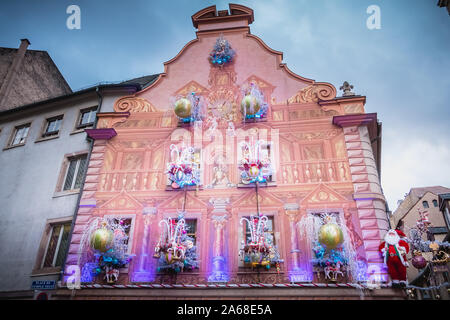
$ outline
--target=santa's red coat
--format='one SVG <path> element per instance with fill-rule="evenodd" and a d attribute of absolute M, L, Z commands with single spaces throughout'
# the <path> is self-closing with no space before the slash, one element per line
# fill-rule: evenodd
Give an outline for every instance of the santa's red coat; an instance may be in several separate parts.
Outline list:
<path fill-rule="evenodd" d="M 400 252 L 397 252 L 394 245 L 388 245 L 385 252 L 381 251 L 386 247 L 386 242 L 382 242 L 379 247 L 379 251 L 382 253 L 385 258 L 386 264 L 388 268 L 388 272 L 392 279 L 393 280 L 406 281 L 406 267 L 402 261 L 403 260 L 406 265 L 407 261 L 406 255 L 409 251 L 409 246 L 407 242 L 403 240 L 399 240 L 397 247 L 398 248 L 402 247 L 405 250 L 406 254 L 403 254 L 402 257 L 399 256 Z M 401 236 L 400 232 L 396 231 Z"/>

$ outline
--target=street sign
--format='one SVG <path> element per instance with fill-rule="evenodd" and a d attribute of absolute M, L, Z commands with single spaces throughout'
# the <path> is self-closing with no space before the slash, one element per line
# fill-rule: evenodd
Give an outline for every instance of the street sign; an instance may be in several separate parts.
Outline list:
<path fill-rule="evenodd" d="M 32 282 L 31 289 L 40 290 L 48 290 L 55 289 L 56 285 L 56 280 L 36 280 Z"/>

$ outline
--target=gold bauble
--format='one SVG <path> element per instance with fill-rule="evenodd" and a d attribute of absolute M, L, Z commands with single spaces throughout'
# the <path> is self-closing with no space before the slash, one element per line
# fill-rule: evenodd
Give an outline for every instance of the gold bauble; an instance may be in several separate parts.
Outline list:
<path fill-rule="evenodd" d="M 249 175 L 253 178 L 257 177 L 259 173 L 260 169 L 256 166 L 251 166 L 249 169 Z"/>
<path fill-rule="evenodd" d="M 191 101 L 185 98 L 181 98 L 175 102 L 174 112 L 178 117 L 183 119 L 188 118 L 191 116 Z"/>
<path fill-rule="evenodd" d="M 241 105 L 242 114 L 243 113 L 246 115 L 255 115 L 260 109 L 260 105 L 258 101 L 255 96 L 250 95 L 246 95 L 242 100 Z"/>
<path fill-rule="evenodd" d="M 114 238 L 114 235 L 112 231 L 105 228 L 101 228 L 94 231 L 95 232 L 91 235 L 90 242 L 90 246 L 94 249 L 102 252 L 106 252 L 111 246 Z"/>
<path fill-rule="evenodd" d="M 324 245 L 329 249 L 333 249 L 343 243 L 344 238 L 342 230 L 337 224 L 333 223 L 328 223 L 324 225 L 319 229 L 319 242 Z"/>

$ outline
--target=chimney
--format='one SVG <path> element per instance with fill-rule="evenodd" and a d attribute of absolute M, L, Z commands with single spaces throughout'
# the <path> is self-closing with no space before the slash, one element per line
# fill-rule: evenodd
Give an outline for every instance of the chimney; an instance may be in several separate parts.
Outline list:
<path fill-rule="evenodd" d="M 4 104 L 8 95 L 10 89 L 14 81 L 18 71 L 21 65 L 27 49 L 30 44 L 29 39 L 21 39 L 21 42 L 13 61 L 3 82 L 0 88 L 0 111 L 7 109 Z"/>

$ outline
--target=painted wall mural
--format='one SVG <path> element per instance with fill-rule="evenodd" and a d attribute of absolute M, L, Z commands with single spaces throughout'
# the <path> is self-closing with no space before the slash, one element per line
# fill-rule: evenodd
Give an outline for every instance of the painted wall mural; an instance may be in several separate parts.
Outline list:
<path fill-rule="evenodd" d="M 387 228 L 383 219 L 383 198 L 368 136 L 368 121 L 357 121 L 350 118 L 335 122 L 350 113 L 364 116 L 364 97 L 346 98 L 345 109 L 333 85 L 304 78 L 293 73 L 282 62 L 282 53 L 271 49 L 249 31 L 247 15 L 227 22 L 221 30 L 211 30 L 211 20 L 194 19 L 198 27 L 197 38 L 186 45 L 176 57 L 164 64 L 164 71 L 153 84 L 132 96 L 122 97 L 116 101 L 113 113 L 98 114 L 98 130 L 114 130 L 118 134 L 111 139 L 95 139 L 66 265 L 80 265 L 86 270 L 96 264 L 95 256 L 84 243 L 95 219 L 126 219 L 128 226 L 125 252 L 131 260 L 114 267 L 115 273 L 108 281 L 120 284 L 139 283 L 277 283 L 315 281 L 352 282 L 365 281 L 375 274 L 380 281 L 385 281 L 387 276 L 376 246 Z M 84 277 L 85 282 L 105 283 L 98 268 L 98 276 Z M 109 241 L 109 232 L 99 232 L 97 242 Z M 254 15 L 251 9 L 244 7 L 248 15 Z M 224 17 L 215 16 L 218 22 Z"/>

